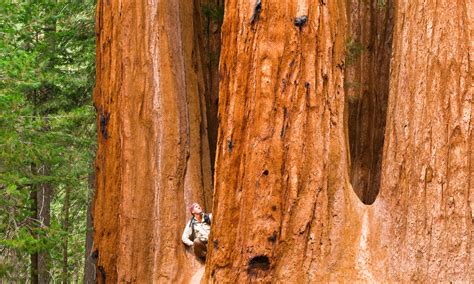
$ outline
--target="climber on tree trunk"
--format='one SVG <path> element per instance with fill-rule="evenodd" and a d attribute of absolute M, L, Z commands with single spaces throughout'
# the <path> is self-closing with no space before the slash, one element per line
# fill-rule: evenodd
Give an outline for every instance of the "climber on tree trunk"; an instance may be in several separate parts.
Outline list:
<path fill-rule="evenodd" d="M 205 214 L 201 207 L 198 203 L 193 203 L 189 208 L 190 212 L 193 216 L 189 222 L 187 223 L 182 236 L 182 241 L 188 246 L 193 246 L 194 253 L 200 260 L 205 261 L 207 250 L 208 237 L 210 232 L 210 227 L 212 218 L 212 214 Z"/>

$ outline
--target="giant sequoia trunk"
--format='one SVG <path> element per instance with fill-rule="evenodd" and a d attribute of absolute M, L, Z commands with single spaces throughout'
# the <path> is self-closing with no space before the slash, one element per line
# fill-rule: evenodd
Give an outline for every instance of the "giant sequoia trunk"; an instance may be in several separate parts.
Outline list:
<path fill-rule="evenodd" d="M 357 223 L 352 223 L 356 210 L 352 204 L 353 197 L 348 181 L 348 164 L 344 118 L 344 93 L 343 84 L 346 19 L 343 1 L 280 1 L 276 2 L 229 0 L 226 5 L 222 36 L 223 49 L 221 55 L 220 70 L 222 77 L 220 83 L 219 117 L 220 123 L 216 162 L 214 219 L 206 277 L 216 282 L 266 281 L 291 282 L 312 281 L 329 277 L 331 271 L 348 269 L 352 266 L 351 257 L 356 251 L 346 246 L 357 239 Z"/>
<path fill-rule="evenodd" d="M 94 207 L 94 254 L 97 258 L 97 280 L 101 283 L 129 282 L 146 283 L 168 281 L 185 281 L 198 266 L 192 255 L 185 250 L 180 238 L 187 218 L 187 204 L 196 200 L 210 210 L 212 194 L 204 93 L 205 89 L 202 61 L 200 14 L 199 1 L 99 1 L 97 9 L 97 81 L 94 98 L 98 114 L 99 142 L 96 164 L 97 178 L 97 188 Z"/>
<path fill-rule="evenodd" d="M 338 280 L 395 281 L 474 280 L 473 232 L 474 196 L 473 190 L 472 77 L 469 35 L 473 32 L 473 17 L 469 1 L 426 1 L 304 0 L 266 1 L 227 0 L 226 4 L 220 65 L 219 126 L 215 170 L 214 215 L 204 282 L 233 283 L 250 281 L 299 283 Z M 197 266 L 190 254 L 185 252 L 179 239 L 186 217 L 185 205 L 193 200 L 202 201 L 210 210 L 211 194 L 209 146 L 216 139 L 206 133 L 206 104 L 210 109 L 209 118 L 217 101 L 213 96 L 203 97 L 205 91 L 216 87 L 216 75 L 209 66 L 211 43 L 203 44 L 198 1 L 131 2 L 100 1 L 98 5 L 97 85 L 95 95 L 99 127 L 99 147 L 97 159 L 97 188 L 94 216 L 98 282 L 186 282 Z"/>
<path fill-rule="evenodd" d="M 390 89 L 384 150 L 383 157 L 380 195 L 372 208 L 365 209 L 363 220 L 368 220 L 362 228 L 366 232 L 369 251 L 368 260 L 374 263 L 368 266 L 377 278 L 385 276 L 395 280 L 415 280 L 419 281 L 438 280 L 474 280 L 474 222 L 474 153 L 472 149 L 474 142 L 473 129 L 474 125 L 473 112 L 472 50 L 471 39 L 474 26 L 472 1 L 445 1 L 396 1 L 393 52 L 391 62 Z"/>
<path fill-rule="evenodd" d="M 326 280 L 388 280 L 395 281 L 474 280 L 473 225 L 473 166 L 472 73 L 469 52 L 473 23 L 469 1 L 369 1 L 258 1 L 228 0 L 226 4 L 222 43 L 219 119 L 220 123 L 216 165 L 213 226 L 205 277 L 212 282 L 270 281 L 300 283 Z M 360 58 L 348 53 L 358 41 L 361 45 Z M 344 66 L 354 64 L 347 69 L 346 96 L 343 88 Z M 363 90 L 354 90 L 357 85 Z"/>

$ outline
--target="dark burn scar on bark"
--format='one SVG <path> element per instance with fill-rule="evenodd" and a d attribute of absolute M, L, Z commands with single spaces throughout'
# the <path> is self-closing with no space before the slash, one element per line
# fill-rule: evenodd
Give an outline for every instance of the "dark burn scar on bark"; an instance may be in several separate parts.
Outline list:
<path fill-rule="evenodd" d="M 228 139 L 230 140 L 227 140 L 227 145 L 229 152 L 232 152 L 232 150 L 234 146 L 232 140 Z"/>
<path fill-rule="evenodd" d="M 257 0 L 255 5 L 253 14 L 250 20 L 250 23 L 253 24 L 259 20 L 259 18 L 261 11 L 262 7 L 261 0 Z"/>
<path fill-rule="evenodd" d="M 104 138 L 104 139 L 108 139 L 109 136 L 108 133 L 107 129 L 110 117 L 110 113 L 106 111 L 104 112 L 102 111 L 101 110 L 99 116 L 101 117 L 99 118 L 100 122 L 100 129 L 101 133 Z"/>
<path fill-rule="evenodd" d="M 280 133 L 280 138 L 283 138 L 284 134 L 285 135 L 287 119 L 287 109 L 288 108 L 284 107 L 283 114 L 283 120 L 282 127 Z"/>
<path fill-rule="evenodd" d="M 106 274 L 105 270 L 103 266 L 99 265 L 98 268 L 98 270 L 102 279 L 102 283 L 106 283 Z"/>
<path fill-rule="evenodd" d="M 345 62 L 343 61 L 342 61 L 336 65 L 336 67 L 343 71 L 344 71 L 345 66 Z"/>
<path fill-rule="evenodd" d="M 276 242 L 277 238 L 277 233 L 275 230 L 272 235 L 268 237 L 268 241 L 272 242 L 272 243 Z"/>

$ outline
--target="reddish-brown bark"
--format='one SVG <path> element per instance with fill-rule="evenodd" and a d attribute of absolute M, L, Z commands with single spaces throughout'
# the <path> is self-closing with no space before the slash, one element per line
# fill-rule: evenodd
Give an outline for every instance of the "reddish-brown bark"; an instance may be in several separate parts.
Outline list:
<path fill-rule="evenodd" d="M 393 39 L 393 53 L 391 63 L 390 92 L 382 169 L 381 190 L 373 208 L 367 209 L 369 216 L 368 228 L 371 228 L 368 239 L 372 256 L 374 276 L 406 281 L 474 281 L 473 225 L 474 201 L 473 128 L 474 124 L 473 113 L 472 46 L 470 40 L 474 27 L 472 1 L 397 1 L 395 11 L 395 27 Z"/>
<path fill-rule="evenodd" d="M 216 160 L 214 218 L 210 254 L 205 277 L 214 282 L 269 281 L 313 281 L 330 276 L 330 269 L 350 267 L 350 258 L 341 256 L 353 253 L 344 243 L 356 239 L 356 232 L 351 232 L 350 216 L 354 215 L 348 201 L 347 165 L 348 165 L 344 123 L 344 97 L 343 82 L 346 18 L 343 1 L 263 1 L 259 17 L 253 17 L 257 1 L 235 1 L 226 1 L 224 23 L 222 29 L 222 49 L 220 66 L 219 135 Z M 301 27 L 294 25 L 297 18 L 303 21 L 305 15 L 308 21 Z"/>
<path fill-rule="evenodd" d="M 324 281 L 474 281 L 473 227 L 474 200 L 472 71 L 469 40 L 473 30 L 471 1 L 376 1 L 336 0 L 261 1 L 227 0 L 226 4 L 219 75 L 219 126 L 215 170 L 214 215 L 204 282 L 235 283 L 255 281 L 300 283 Z M 201 201 L 210 210 L 211 182 L 206 118 L 214 117 L 207 109 L 215 99 L 202 97 L 205 90 L 215 89 L 215 75 L 208 73 L 210 61 L 203 54 L 199 4 L 181 0 L 154 2 L 100 2 L 98 6 L 97 85 L 94 99 L 99 113 L 99 148 L 97 160 L 97 190 L 94 213 L 95 239 L 99 282 L 187 282 L 197 267 L 178 239 L 187 218 L 185 206 L 192 200 Z M 349 37 L 362 45 L 364 53 L 348 62 Z"/>
<path fill-rule="evenodd" d="M 94 248 L 98 254 L 97 267 L 97 279 L 100 283 L 131 282 L 143 283 L 168 281 L 180 282 L 190 278 L 194 270 L 199 267 L 190 252 L 186 251 L 180 239 L 184 225 L 189 217 L 186 207 L 191 201 L 197 201 L 210 208 L 212 192 L 204 94 L 205 84 L 202 62 L 202 44 L 198 35 L 201 31 L 198 1 L 99 1 L 97 8 L 97 82 L 94 97 L 94 102 L 98 112 L 99 142 L 96 164 L 97 170 L 97 187 L 94 210 Z"/>
<path fill-rule="evenodd" d="M 391 281 L 470 281 L 474 280 L 473 227 L 473 162 L 472 76 L 469 38 L 473 29 L 471 1 L 383 1 L 387 6 L 375 11 L 377 1 L 368 4 L 363 1 L 297 1 L 263 2 L 260 17 L 252 24 L 251 19 L 256 1 L 228 0 L 226 4 L 222 51 L 219 113 L 220 123 L 216 165 L 214 208 L 215 221 L 212 230 L 210 256 L 206 268 L 206 281 L 221 283 L 254 281 L 299 283 L 340 280 Z M 367 90 L 368 97 L 352 104 L 360 107 L 362 114 L 354 114 L 348 101 L 355 100 L 353 90 L 344 95 L 342 62 L 344 46 L 352 33 L 370 47 L 347 73 L 348 78 L 356 80 Z M 308 15 L 307 24 L 300 29 L 293 25 L 294 18 Z M 366 174 L 381 164 L 379 181 Z M 354 4 L 363 7 L 358 18 L 349 10 Z M 388 91 L 386 126 L 382 101 L 386 100 Z M 364 205 L 353 190 L 353 186 L 363 201 L 370 203 L 378 196 L 372 205 Z M 376 157 L 382 140 L 384 144 L 381 159 Z M 357 25 L 368 25 L 370 29 L 357 32 Z M 392 26 L 393 11 L 393 44 L 389 44 Z M 349 159 L 349 144 L 354 152 Z M 350 23 L 346 33 L 346 18 Z"/>

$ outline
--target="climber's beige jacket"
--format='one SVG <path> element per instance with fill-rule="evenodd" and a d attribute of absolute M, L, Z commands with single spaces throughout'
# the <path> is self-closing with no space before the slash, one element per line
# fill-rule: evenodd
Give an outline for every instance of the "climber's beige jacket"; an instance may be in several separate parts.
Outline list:
<path fill-rule="evenodd" d="M 182 235 L 182 240 L 186 245 L 191 246 L 193 245 L 193 240 L 190 239 L 192 234 L 193 227 L 194 225 L 194 230 L 195 238 L 207 242 L 210 231 L 210 225 L 204 222 L 204 217 L 203 215 L 202 222 L 200 222 L 194 217 L 189 221 L 187 223 Z M 207 215 L 210 217 L 208 218 L 212 221 L 212 213 L 211 213 Z"/>

